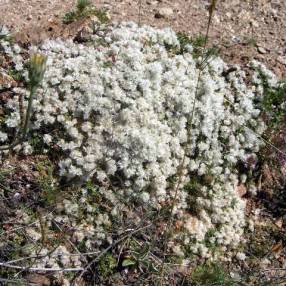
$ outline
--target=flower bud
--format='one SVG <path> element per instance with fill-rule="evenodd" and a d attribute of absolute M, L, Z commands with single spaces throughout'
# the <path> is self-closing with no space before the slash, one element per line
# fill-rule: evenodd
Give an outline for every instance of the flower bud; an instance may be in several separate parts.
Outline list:
<path fill-rule="evenodd" d="M 46 67 L 46 62 L 47 58 L 45 55 L 39 54 L 33 54 L 30 59 L 29 68 L 29 77 L 30 83 L 32 87 L 39 85 L 43 78 Z"/>

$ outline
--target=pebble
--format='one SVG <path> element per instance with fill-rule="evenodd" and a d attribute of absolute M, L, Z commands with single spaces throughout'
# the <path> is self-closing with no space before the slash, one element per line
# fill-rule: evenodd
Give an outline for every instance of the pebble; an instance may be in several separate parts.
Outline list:
<path fill-rule="evenodd" d="M 153 5 L 154 6 L 158 4 L 158 1 L 152 1 L 148 0 L 145 2 L 149 5 Z"/>
<path fill-rule="evenodd" d="M 266 54 L 267 53 L 266 49 L 260 46 L 258 46 L 257 51 L 261 54 Z"/>
<path fill-rule="evenodd" d="M 167 7 L 163 7 L 163 8 L 158 9 L 156 13 L 155 14 L 155 18 L 171 18 L 173 14 L 173 10 L 172 9 Z"/>
<path fill-rule="evenodd" d="M 281 64 L 285 65 L 286 67 L 286 57 L 279 56 L 277 59 L 277 61 Z"/>

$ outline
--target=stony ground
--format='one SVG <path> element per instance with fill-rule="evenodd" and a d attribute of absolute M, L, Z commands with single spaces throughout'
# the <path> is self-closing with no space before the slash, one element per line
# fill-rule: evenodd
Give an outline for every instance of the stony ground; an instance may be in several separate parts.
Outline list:
<path fill-rule="evenodd" d="M 255 58 L 264 62 L 280 76 L 286 76 L 286 1 L 278 0 L 222 0 L 217 3 L 217 8 L 210 33 L 212 41 L 221 48 L 221 54 L 230 62 L 247 62 L 249 58 Z M 158 27 L 169 26 L 178 31 L 183 31 L 193 35 L 205 32 L 207 21 L 209 0 L 180 0 L 176 1 L 162 0 L 91 0 L 97 7 L 104 8 L 109 11 L 112 20 L 131 20 Z M 75 1 L 67 0 L 51 0 L 47 1 L 33 0 L 1 0 L 0 5 L 0 23 L 5 23 L 17 34 L 17 38 L 24 42 L 37 42 L 49 37 L 68 36 L 74 32 L 75 27 L 68 27 L 62 24 L 62 16 L 73 7 Z"/>

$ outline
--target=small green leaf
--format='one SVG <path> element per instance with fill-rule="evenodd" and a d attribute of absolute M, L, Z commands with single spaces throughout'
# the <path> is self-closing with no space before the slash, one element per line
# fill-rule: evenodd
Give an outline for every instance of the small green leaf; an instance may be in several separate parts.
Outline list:
<path fill-rule="evenodd" d="M 136 264 L 136 261 L 130 258 L 126 258 L 128 259 L 124 259 L 122 263 L 122 266 L 125 267 L 131 266 Z"/>
<path fill-rule="evenodd" d="M 140 257 L 138 257 L 142 260 L 144 260 L 148 255 L 150 251 L 150 247 L 148 244 L 144 246 L 142 251 L 140 253 Z"/>

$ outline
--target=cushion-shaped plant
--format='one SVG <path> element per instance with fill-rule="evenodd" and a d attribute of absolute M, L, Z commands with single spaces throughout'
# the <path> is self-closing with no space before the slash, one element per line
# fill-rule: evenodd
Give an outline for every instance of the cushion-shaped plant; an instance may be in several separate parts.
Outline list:
<path fill-rule="evenodd" d="M 149 207 L 159 209 L 174 196 L 175 189 L 171 179 L 178 175 L 179 169 L 184 169 L 174 210 L 174 214 L 185 223 L 184 245 L 192 242 L 192 251 L 208 257 L 210 244 L 231 245 L 238 243 L 244 226 L 244 203 L 236 191 L 240 178 L 235 166 L 240 162 L 246 162 L 251 158 L 255 160 L 255 155 L 262 143 L 259 138 L 265 127 L 259 116 L 260 111 L 255 104 L 260 93 L 244 83 L 245 73 L 238 67 L 226 76 L 223 72 L 229 68 L 220 58 L 210 57 L 200 76 L 200 57 L 193 57 L 191 44 L 180 50 L 180 42 L 175 32 L 170 29 L 159 30 L 146 26 L 140 27 L 133 23 L 121 23 L 112 25 L 96 32 L 89 43 L 79 44 L 71 41 L 53 40 L 47 41 L 38 49 L 47 56 L 46 73 L 34 103 L 34 113 L 31 124 L 32 131 L 42 135 L 41 139 L 47 148 L 59 150 L 59 175 L 69 180 L 79 180 L 83 182 L 92 179 L 102 186 L 110 184 L 125 194 L 126 201 L 136 200 Z M 17 98 L 13 98 L 6 106 L 12 111 L 6 122 L 5 130 L 10 133 L 19 123 L 20 119 Z M 1 131 L 2 141 L 8 137 Z M 196 186 L 191 185 L 195 180 Z"/>

